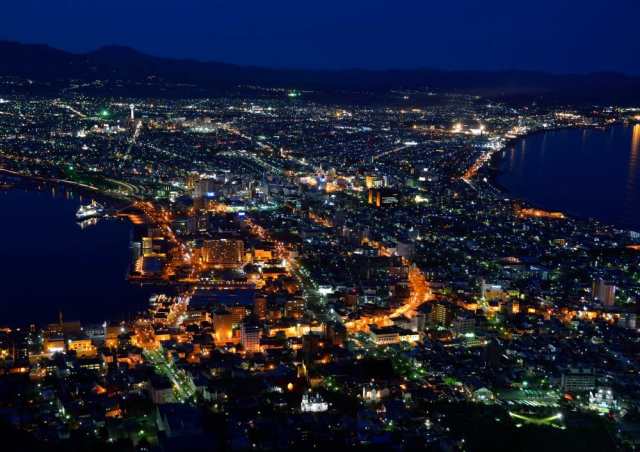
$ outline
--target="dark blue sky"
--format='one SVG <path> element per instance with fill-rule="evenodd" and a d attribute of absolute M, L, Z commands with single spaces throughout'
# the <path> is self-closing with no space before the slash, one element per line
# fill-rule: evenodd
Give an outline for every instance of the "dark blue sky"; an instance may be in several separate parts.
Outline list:
<path fill-rule="evenodd" d="M 127 45 L 155 55 L 184 57 L 276 67 L 337 68 L 353 67 L 381 68 L 431 67 L 453 69 L 536 69 L 558 72 L 577 72 L 611 70 L 640 74 L 640 0 L 423 0 L 419 1 L 397 0 L 226 0 L 3 0 L 0 15 L 0 39 L 43 43 L 74 51 L 86 51 L 108 44 Z"/>

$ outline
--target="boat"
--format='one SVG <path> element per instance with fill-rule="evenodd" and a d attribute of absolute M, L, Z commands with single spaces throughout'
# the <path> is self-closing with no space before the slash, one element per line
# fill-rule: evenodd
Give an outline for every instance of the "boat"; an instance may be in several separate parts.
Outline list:
<path fill-rule="evenodd" d="M 76 213 L 76 218 L 79 220 L 84 220 L 89 218 L 93 218 L 101 216 L 104 214 L 104 208 L 105 207 L 93 200 L 90 204 L 81 206 Z"/>
<path fill-rule="evenodd" d="M 78 226 L 83 230 L 95 225 L 98 223 L 99 219 L 98 217 L 92 217 L 77 222 Z"/>

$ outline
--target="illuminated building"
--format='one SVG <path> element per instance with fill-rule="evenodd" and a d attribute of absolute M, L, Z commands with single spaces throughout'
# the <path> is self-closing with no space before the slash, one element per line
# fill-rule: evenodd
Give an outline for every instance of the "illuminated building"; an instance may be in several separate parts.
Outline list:
<path fill-rule="evenodd" d="M 473 392 L 473 400 L 476 402 L 489 404 L 494 402 L 495 396 L 492 391 L 485 387 L 481 387 Z"/>
<path fill-rule="evenodd" d="M 379 346 L 397 344 L 401 342 L 416 342 L 420 339 L 419 334 L 414 332 L 393 326 L 389 326 L 387 327 L 371 328 L 371 335 L 374 343 Z"/>
<path fill-rule="evenodd" d="M 607 414 L 612 410 L 617 410 L 619 407 L 617 402 L 614 397 L 613 392 L 610 388 L 600 388 L 596 391 L 589 392 L 589 408 L 602 413 Z"/>
<path fill-rule="evenodd" d="M 186 176 L 185 183 L 186 188 L 192 190 L 194 189 L 200 178 L 199 174 L 197 172 L 193 171 Z"/>
<path fill-rule="evenodd" d="M 68 340 L 67 345 L 68 350 L 76 352 L 77 356 L 82 357 L 91 357 L 96 355 L 96 348 L 92 343 L 91 339 L 87 338 L 74 338 Z"/>
<path fill-rule="evenodd" d="M 320 394 L 311 394 L 307 393 L 303 395 L 301 403 L 301 412 L 307 412 L 318 413 L 327 411 L 329 407 L 328 403 L 323 400 Z"/>
<path fill-rule="evenodd" d="M 257 325 L 247 322 L 243 322 L 241 326 L 240 337 L 241 342 L 246 352 L 255 353 L 260 351 L 260 347 L 261 329 Z"/>
<path fill-rule="evenodd" d="M 365 176 L 365 187 L 369 189 L 370 189 L 374 187 L 374 183 L 373 182 L 374 178 L 372 175 L 369 175 Z"/>
<path fill-rule="evenodd" d="M 373 188 L 368 190 L 368 204 L 374 205 L 378 208 L 385 206 L 386 207 L 398 204 L 398 199 L 395 193 L 391 190 L 387 188 Z"/>
<path fill-rule="evenodd" d="M 44 345 L 44 349 L 47 353 L 51 354 L 58 353 L 63 353 L 65 350 L 65 342 L 63 336 L 50 336 L 45 338 Z"/>
<path fill-rule="evenodd" d="M 126 330 L 120 326 L 112 325 L 105 325 L 105 343 L 106 347 L 111 348 L 115 348 L 118 344 L 118 336 Z"/>
<path fill-rule="evenodd" d="M 272 250 L 265 247 L 261 248 L 257 247 L 254 247 L 253 252 L 253 258 L 254 262 L 265 262 L 270 260 L 273 259 L 273 254 Z"/>
<path fill-rule="evenodd" d="M 88 357 L 90 358 L 80 359 L 78 363 L 79 368 L 86 370 L 95 371 L 101 371 L 105 369 L 105 363 L 100 358 L 96 358 Z"/>
<path fill-rule="evenodd" d="M 149 256 L 153 255 L 153 238 L 151 237 L 143 237 L 142 240 L 142 252 L 143 256 Z"/>
<path fill-rule="evenodd" d="M 520 304 L 518 300 L 510 300 L 508 304 L 506 306 L 508 310 L 508 313 L 513 314 L 518 314 L 520 311 Z"/>
<path fill-rule="evenodd" d="M 212 317 L 214 329 L 215 329 L 215 338 L 216 344 L 224 344 L 232 341 L 233 335 L 233 314 L 226 310 L 221 309 L 215 312 Z"/>
<path fill-rule="evenodd" d="M 495 284 L 488 284 L 483 281 L 481 285 L 481 298 L 488 301 L 499 300 L 504 300 L 507 298 L 507 294 L 501 285 Z"/>
<path fill-rule="evenodd" d="M 400 340 L 401 342 L 405 342 L 414 343 L 419 341 L 420 339 L 420 333 L 405 329 L 402 329 L 399 334 Z"/>
<path fill-rule="evenodd" d="M 592 291 L 593 298 L 599 301 L 606 306 L 612 306 L 615 302 L 616 286 L 606 282 L 601 278 L 599 278 L 593 282 Z"/>
<path fill-rule="evenodd" d="M 561 389 L 567 392 L 584 392 L 593 390 L 595 388 L 596 378 L 594 370 L 590 368 L 569 368 L 561 375 Z"/>
<path fill-rule="evenodd" d="M 213 240 L 205 240 L 202 252 L 203 261 L 208 265 L 221 266 L 236 266 L 242 264 L 244 253 L 244 244 L 242 240 L 230 239 L 217 239 Z"/>
<path fill-rule="evenodd" d="M 372 175 L 368 175 L 366 176 L 365 177 L 365 184 L 366 188 L 370 189 L 375 188 L 380 188 L 386 186 L 385 179 L 377 176 Z"/>
<path fill-rule="evenodd" d="M 437 303 L 433 305 L 431 313 L 431 317 L 430 319 L 432 323 L 440 325 L 445 325 L 448 323 L 450 312 L 446 305 L 442 303 Z"/>
<path fill-rule="evenodd" d="M 164 237 L 160 236 L 148 236 L 142 238 L 142 256 L 146 258 L 155 257 L 165 257 L 164 249 L 166 245 Z"/>
<path fill-rule="evenodd" d="M 376 385 L 372 383 L 365 385 L 362 389 L 362 399 L 367 402 L 372 403 L 376 403 L 389 396 L 390 392 L 388 388 L 380 388 Z"/>
<path fill-rule="evenodd" d="M 284 334 L 286 338 L 295 337 L 300 337 L 311 332 L 318 333 L 322 333 L 322 324 L 313 324 L 311 325 L 307 323 L 286 323 L 281 324 L 279 323 L 269 326 L 269 336 L 275 336 L 279 334 Z"/>
<path fill-rule="evenodd" d="M 247 314 L 247 310 L 245 306 L 239 305 L 230 305 L 226 304 L 226 310 L 231 313 L 233 325 L 239 325 L 246 316 Z"/>
<path fill-rule="evenodd" d="M 300 318 L 304 312 L 305 304 L 304 298 L 298 297 L 291 299 L 287 300 L 285 304 L 285 317 Z"/>
<path fill-rule="evenodd" d="M 266 318 L 267 312 L 267 299 L 263 296 L 257 296 L 254 300 L 254 306 L 253 313 L 258 319 L 262 320 Z"/>

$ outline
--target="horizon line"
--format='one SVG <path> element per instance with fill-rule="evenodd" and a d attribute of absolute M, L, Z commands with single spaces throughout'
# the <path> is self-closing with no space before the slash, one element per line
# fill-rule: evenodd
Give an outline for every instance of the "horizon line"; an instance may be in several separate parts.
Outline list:
<path fill-rule="evenodd" d="M 142 56 L 167 60 L 196 62 L 202 64 L 218 64 L 243 68 L 248 68 L 281 71 L 325 72 L 329 73 L 352 72 L 358 71 L 374 73 L 395 72 L 429 71 L 447 73 L 462 73 L 466 72 L 475 73 L 516 73 L 539 74 L 558 76 L 590 76 L 602 74 L 615 75 L 633 78 L 640 78 L 640 73 L 635 73 L 606 69 L 581 72 L 567 72 L 539 69 L 506 68 L 502 69 L 454 69 L 429 66 L 395 67 L 382 68 L 346 67 L 340 68 L 336 67 L 328 68 L 289 66 L 270 66 L 251 63 L 235 63 L 212 59 L 205 59 L 194 57 L 172 56 L 160 55 L 142 50 L 130 45 L 113 43 L 101 45 L 91 50 L 79 51 L 70 50 L 47 43 L 39 42 L 25 42 L 10 38 L 0 38 L 0 44 L 14 44 L 24 46 L 43 47 L 77 56 L 89 55 L 110 48 L 117 48 L 132 51 Z"/>

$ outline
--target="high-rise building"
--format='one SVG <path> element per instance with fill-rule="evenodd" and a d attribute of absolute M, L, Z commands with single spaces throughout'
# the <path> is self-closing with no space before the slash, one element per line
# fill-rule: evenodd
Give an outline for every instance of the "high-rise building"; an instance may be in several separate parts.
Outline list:
<path fill-rule="evenodd" d="M 241 342 L 246 352 L 255 353 L 260 351 L 260 346 L 261 330 L 259 326 L 249 321 L 246 321 L 241 324 L 241 333 L 240 331 Z"/>
<path fill-rule="evenodd" d="M 594 280 L 592 288 L 592 294 L 594 298 L 599 301 L 606 306 L 612 306 L 615 302 L 616 286 L 608 283 L 601 278 L 597 278 L 599 279 Z"/>
<path fill-rule="evenodd" d="M 253 313 L 258 319 L 262 320 L 266 318 L 267 310 L 267 298 L 261 295 L 257 295 L 254 300 L 254 306 Z"/>
<path fill-rule="evenodd" d="M 449 318 L 449 310 L 445 304 L 437 303 L 433 305 L 431 313 L 431 322 L 435 324 L 442 325 L 447 325 Z"/>
<path fill-rule="evenodd" d="M 216 344 L 224 344 L 232 341 L 233 337 L 233 314 L 227 310 L 221 309 L 213 313 L 213 324 L 215 331 L 215 340 Z"/>
<path fill-rule="evenodd" d="M 226 309 L 231 313 L 232 317 L 232 321 L 234 325 L 239 325 L 246 316 L 247 314 L 247 310 L 245 306 L 239 304 L 237 305 L 230 305 L 232 306 L 227 305 Z"/>
<path fill-rule="evenodd" d="M 185 184 L 187 189 L 192 190 L 196 187 L 196 185 L 200 179 L 200 174 L 194 171 L 190 171 L 187 175 L 185 179 Z"/>

